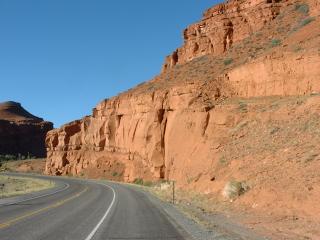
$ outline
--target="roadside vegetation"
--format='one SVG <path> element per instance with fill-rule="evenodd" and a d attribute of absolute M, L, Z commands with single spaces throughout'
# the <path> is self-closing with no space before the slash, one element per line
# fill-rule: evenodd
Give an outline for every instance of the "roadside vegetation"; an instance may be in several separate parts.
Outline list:
<path fill-rule="evenodd" d="M 0 199 L 3 198 L 19 195 L 43 190 L 54 187 L 55 186 L 54 182 L 35 178 L 22 177 L 10 176 L 0 175 Z"/>
<path fill-rule="evenodd" d="M 15 155 L 11 154 L 0 154 L 0 162 L 5 161 L 24 160 L 29 159 L 33 159 L 35 158 L 32 154 L 28 153 L 29 154 L 25 155 L 18 153 L 20 154 Z"/>
<path fill-rule="evenodd" d="M 7 160 L 0 160 L 0 172 L 14 172 L 33 173 L 41 174 L 44 172 L 45 166 L 45 159 L 34 159 L 18 160 L 14 160 L 11 159 Z"/>

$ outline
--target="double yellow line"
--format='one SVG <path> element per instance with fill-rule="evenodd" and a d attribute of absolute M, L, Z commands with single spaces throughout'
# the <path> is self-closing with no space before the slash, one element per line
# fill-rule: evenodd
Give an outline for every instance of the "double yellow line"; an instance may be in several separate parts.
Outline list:
<path fill-rule="evenodd" d="M 62 200 L 59 201 L 53 204 L 43 208 L 33 211 L 30 212 L 7 221 L 3 223 L 0 223 L 0 229 L 6 228 L 19 221 L 32 216 L 48 210 L 56 208 L 78 197 L 88 190 L 88 187 L 85 188 L 85 189 L 78 193 L 66 199 Z"/>

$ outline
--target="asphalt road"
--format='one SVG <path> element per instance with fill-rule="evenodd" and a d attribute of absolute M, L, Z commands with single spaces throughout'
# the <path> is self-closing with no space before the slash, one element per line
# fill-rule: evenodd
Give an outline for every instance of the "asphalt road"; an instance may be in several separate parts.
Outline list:
<path fill-rule="evenodd" d="M 153 240 L 168 239 L 172 240 L 179 239 L 186 239 L 184 235 L 166 215 L 163 211 L 153 204 L 144 193 L 128 186 L 114 183 L 99 183 L 70 179 L 58 179 L 66 185 L 61 191 L 53 192 L 33 199 L 25 200 L 8 205 L 0 205 L 0 240 L 96 240 L 115 239 L 119 240 L 130 239 L 142 239 Z"/>

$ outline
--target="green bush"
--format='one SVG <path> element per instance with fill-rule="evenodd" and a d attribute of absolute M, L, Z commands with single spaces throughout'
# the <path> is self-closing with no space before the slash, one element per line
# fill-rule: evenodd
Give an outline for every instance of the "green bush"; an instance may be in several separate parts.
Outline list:
<path fill-rule="evenodd" d="M 139 178 L 136 178 L 133 182 L 134 184 L 143 185 L 143 179 Z"/>
<path fill-rule="evenodd" d="M 298 4 L 295 6 L 295 10 L 303 14 L 308 14 L 309 12 L 309 6 L 306 4 Z"/>
<path fill-rule="evenodd" d="M 118 176 L 118 173 L 117 172 L 113 172 L 112 175 L 114 177 Z"/>
<path fill-rule="evenodd" d="M 279 39 L 272 39 L 271 42 L 271 46 L 274 47 L 279 46 L 281 44 L 281 40 Z"/>
<path fill-rule="evenodd" d="M 300 46 L 295 46 L 291 49 L 295 52 L 299 52 L 303 50 L 304 49 Z"/>
<path fill-rule="evenodd" d="M 8 154 L 4 154 L 6 155 L 0 155 L 0 161 L 4 161 L 17 160 L 17 157 L 14 155 Z"/>
<path fill-rule="evenodd" d="M 153 182 L 149 181 L 145 181 L 141 178 L 136 178 L 133 182 L 134 184 L 141 185 L 145 186 L 150 187 L 154 185 Z"/>
<path fill-rule="evenodd" d="M 224 60 L 224 65 L 226 65 L 226 66 L 231 64 L 233 61 L 233 59 L 232 58 L 228 58 Z"/>
<path fill-rule="evenodd" d="M 297 31 L 301 28 L 307 25 L 316 19 L 313 17 L 309 17 L 302 20 L 302 21 L 298 23 L 293 27 L 289 33 L 290 34 L 291 34 Z"/>
<path fill-rule="evenodd" d="M 313 17 L 309 17 L 305 19 L 300 22 L 300 27 L 302 27 L 310 23 L 316 19 Z"/>

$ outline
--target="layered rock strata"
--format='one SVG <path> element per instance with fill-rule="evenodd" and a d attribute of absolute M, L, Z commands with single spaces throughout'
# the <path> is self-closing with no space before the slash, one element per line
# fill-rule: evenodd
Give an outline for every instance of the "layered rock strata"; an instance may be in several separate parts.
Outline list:
<path fill-rule="evenodd" d="M 236 43 L 241 41 L 260 29 L 274 19 L 280 14 L 282 8 L 288 4 L 288 1 L 284 0 L 234 0 L 219 4 L 214 7 L 209 9 L 204 13 L 201 21 L 194 24 L 185 29 L 183 33 L 184 41 L 184 45 L 176 50 L 171 55 L 167 56 L 161 72 L 164 72 L 176 65 L 185 63 L 195 58 L 209 54 L 217 56 L 225 52 Z"/>
<path fill-rule="evenodd" d="M 199 181 L 197 175 L 208 175 L 221 156 L 226 140 L 225 136 L 242 121 L 238 112 L 232 111 L 239 106 L 222 104 L 229 99 L 275 96 L 314 95 L 320 92 L 320 57 L 317 49 L 319 36 L 317 34 L 319 19 L 313 19 L 306 25 L 301 26 L 301 21 L 309 18 L 305 13 L 300 13 L 297 9 L 296 1 L 239 1 L 233 0 L 208 10 L 200 23 L 196 23 L 185 31 L 185 45 L 175 53 L 178 57 L 175 63 L 164 67 L 166 71 L 151 81 L 116 97 L 102 101 L 93 111 L 92 115 L 65 125 L 48 133 L 46 140 L 48 155 L 45 173 L 56 175 L 81 175 L 87 172 L 96 177 L 110 177 L 117 176 L 117 180 L 132 181 L 136 179 L 173 179 L 183 183 Z M 253 44 L 241 42 L 240 50 L 236 52 L 236 47 L 228 51 L 228 46 L 240 41 L 255 30 L 263 28 L 267 23 L 268 25 L 256 35 L 260 42 Z M 317 1 L 310 0 L 308 6 L 310 14 L 316 13 Z M 296 25 L 301 28 L 289 34 L 287 30 Z M 235 51 L 232 61 L 226 61 L 226 54 L 230 54 Z M 252 44 L 254 48 L 254 57 L 247 54 Z M 280 18 L 274 19 L 282 11 L 287 12 Z M 228 21 L 232 21 L 233 30 L 229 31 Z M 190 51 L 197 42 L 199 48 L 195 51 Z M 240 110 L 246 110 L 245 106 L 240 105 Z M 216 42 L 215 47 L 211 47 L 212 41 Z M 278 21 L 274 25 L 273 20 Z M 206 55 L 211 57 L 200 57 Z M 229 52 L 221 55 L 225 51 Z"/>

